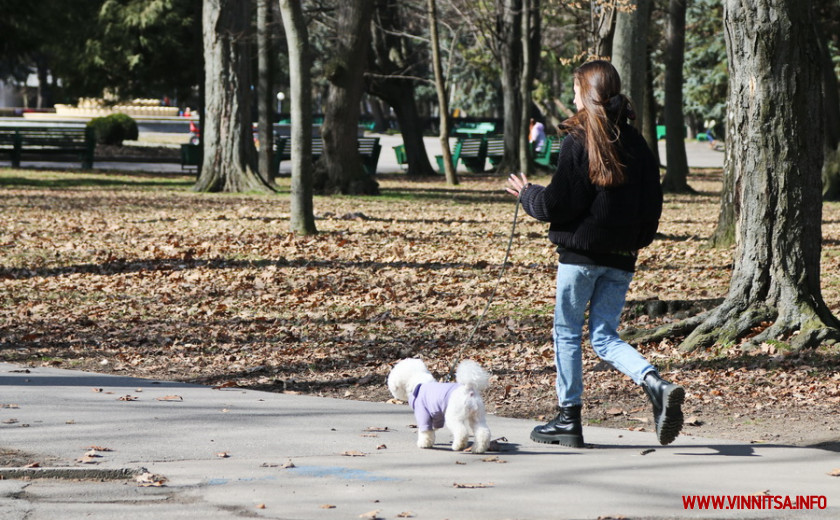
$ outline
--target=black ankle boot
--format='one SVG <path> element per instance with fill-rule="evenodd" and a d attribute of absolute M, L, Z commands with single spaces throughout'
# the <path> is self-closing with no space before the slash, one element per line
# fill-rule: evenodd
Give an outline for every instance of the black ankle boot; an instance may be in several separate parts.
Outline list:
<path fill-rule="evenodd" d="M 581 405 L 561 407 L 556 417 L 551 421 L 546 424 L 535 427 L 531 434 L 531 439 L 535 442 L 560 445 L 579 448 L 584 446 L 581 421 Z"/>
<path fill-rule="evenodd" d="M 685 395 L 685 391 L 681 386 L 665 381 L 655 372 L 649 372 L 644 378 L 642 385 L 653 406 L 654 419 L 658 440 L 661 445 L 667 445 L 674 441 L 682 429 L 684 418 L 681 408 Z"/>

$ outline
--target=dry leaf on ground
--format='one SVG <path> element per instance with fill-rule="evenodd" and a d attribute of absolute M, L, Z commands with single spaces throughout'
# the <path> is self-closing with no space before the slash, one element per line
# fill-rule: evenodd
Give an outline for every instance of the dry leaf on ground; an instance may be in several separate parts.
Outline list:
<path fill-rule="evenodd" d="M 161 475 L 150 473 L 152 472 L 146 472 L 134 478 L 140 487 L 160 487 L 164 486 L 167 481 L 167 478 Z"/>

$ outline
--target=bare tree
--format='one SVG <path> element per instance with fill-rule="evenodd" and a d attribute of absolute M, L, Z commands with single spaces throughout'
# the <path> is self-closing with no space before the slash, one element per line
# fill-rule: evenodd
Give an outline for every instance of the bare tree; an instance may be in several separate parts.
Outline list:
<path fill-rule="evenodd" d="M 662 183 L 663 191 L 673 193 L 691 193 L 695 191 L 688 185 L 688 167 L 685 146 L 685 120 L 683 110 L 683 70 L 685 42 L 686 0 L 669 0 L 669 20 L 666 38 L 665 61 L 665 93 L 664 116 L 666 131 L 666 173 Z"/>
<path fill-rule="evenodd" d="M 449 146 L 449 107 L 445 79 L 443 74 L 439 42 L 436 0 L 428 0 L 427 7 L 430 31 L 433 67 L 435 75 L 435 83 L 439 107 L 439 133 L 442 150 L 445 177 L 448 184 L 455 185 L 459 183 L 452 160 L 451 152 Z"/>
<path fill-rule="evenodd" d="M 308 32 L 300 1 L 294 0 L 280 0 L 279 4 L 287 41 L 290 68 L 291 126 L 292 152 L 291 162 L 292 170 L 290 227 L 293 232 L 301 234 L 315 234 L 317 231 L 314 218 L 313 203 L 312 157 L 311 144 L 312 135 L 311 60 Z"/>
<path fill-rule="evenodd" d="M 325 65 L 325 73 L 330 85 L 324 116 L 322 131 L 324 150 L 316 165 L 315 174 L 315 185 L 318 190 L 326 193 L 359 194 L 379 194 L 378 182 L 364 170 L 358 151 L 358 131 L 361 101 L 364 83 L 363 79 L 371 36 L 370 26 L 374 3 L 369 0 L 345 0 L 336 7 L 337 29 L 336 46 L 332 55 Z"/>
<path fill-rule="evenodd" d="M 377 0 L 376 5 L 372 47 L 372 58 L 369 63 L 369 73 L 367 79 L 368 91 L 388 103 L 395 112 L 405 149 L 407 162 L 407 176 L 424 176 L 436 174 L 429 160 L 423 138 L 423 132 L 416 102 L 415 83 L 426 78 L 421 78 L 417 68 L 421 65 L 416 54 L 418 46 L 413 44 L 406 35 L 411 31 L 400 12 L 399 0 Z"/>
<path fill-rule="evenodd" d="M 273 146 L 273 110 L 271 80 L 271 42 L 269 36 L 270 13 L 269 0 L 257 0 L 256 11 L 257 58 L 258 63 L 257 94 L 258 122 L 258 137 L 260 145 L 258 153 L 258 162 L 260 175 L 270 183 L 274 181 L 275 173 L 272 168 Z"/>
<path fill-rule="evenodd" d="M 643 129 L 645 116 L 644 110 L 647 72 L 648 50 L 647 44 L 651 13 L 652 0 L 637 0 L 635 5 L 621 10 L 617 14 L 612 52 L 612 62 L 621 77 L 623 89 L 634 105 L 637 117 L 634 124 L 639 130 Z"/>

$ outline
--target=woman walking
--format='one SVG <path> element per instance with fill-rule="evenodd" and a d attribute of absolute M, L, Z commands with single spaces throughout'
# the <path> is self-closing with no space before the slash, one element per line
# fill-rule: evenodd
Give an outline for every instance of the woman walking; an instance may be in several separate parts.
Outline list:
<path fill-rule="evenodd" d="M 622 94 L 619 75 L 610 63 L 598 60 L 585 63 L 574 72 L 576 114 L 563 123 L 569 134 L 561 147 L 558 168 L 546 187 L 530 184 L 524 174 L 510 176 L 507 191 L 520 198 L 524 209 L 531 217 L 550 223 L 549 238 L 558 248 L 559 257 L 553 335 L 557 375 L 556 386 L 560 412 L 552 421 L 534 428 L 531 435 L 533 441 L 576 447 L 584 446 L 581 422 L 583 383 L 581 342 L 586 309 L 589 304 L 589 329 L 591 346 L 600 357 L 641 385 L 652 403 L 658 441 L 664 445 L 673 442 L 683 426 L 682 404 L 685 393 L 682 387 L 663 380 L 653 366 L 631 346 L 620 339 L 617 329 L 639 250 L 651 243 L 657 230 L 662 207 L 659 167 L 642 136 L 626 121 L 634 116 L 628 99 Z"/>

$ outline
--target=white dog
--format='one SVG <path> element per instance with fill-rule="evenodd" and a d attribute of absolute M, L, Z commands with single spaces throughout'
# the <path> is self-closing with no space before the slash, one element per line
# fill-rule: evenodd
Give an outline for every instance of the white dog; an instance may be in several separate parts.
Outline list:
<path fill-rule="evenodd" d="M 477 362 L 466 359 L 460 363 L 456 371 L 456 383 L 437 383 L 421 359 L 410 358 L 401 361 L 395 365 L 388 377 L 388 388 L 396 399 L 407 401 L 414 411 L 418 429 L 418 448 L 431 448 L 435 441 L 435 430 L 445 426 L 453 433 L 452 450 L 457 451 L 463 450 L 467 447 L 470 434 L 474 433 L 475 441 L 472 451 L 476 453 L 483 453 L 488 449 L 491 434 L 486 422 L 486 415 L 481 393 L 489 385 L 489 375 Z"/>

